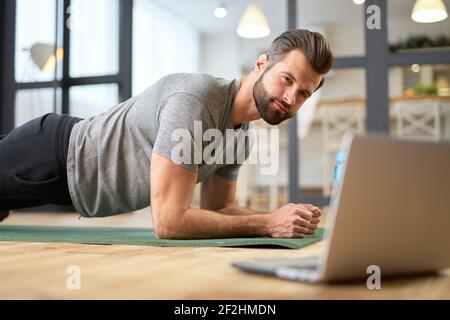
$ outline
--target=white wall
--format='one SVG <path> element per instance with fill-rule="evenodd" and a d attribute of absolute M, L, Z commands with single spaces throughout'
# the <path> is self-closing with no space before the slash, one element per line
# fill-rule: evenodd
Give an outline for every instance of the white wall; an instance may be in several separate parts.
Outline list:
<path fill-rule="evenodd" d="M 325 80 L 324 85 L 322 89 L 322 99 L 326 100 L 331 99 L 340 99 L 358 97 L 365 97 L 365 70 L 361 68 L 356 69 L 344 69 L 332 70 L 329 75 Z"/>
<path fill-rule="evenodd" d="M 364 41 L 364 30 L 362 24 L 349 24 L 331 25 L 326 28 L 326 36 L 332 47 L 334 55 L 337 57 L 342 56 L 357 56 L 365 54 Z"/>
<path fill-rule="evenodd" d="M 269 37 L 262 39 L 242 39 L 234 33 L 201 34 L 201 70 L 202 72 L 229 79 L 237 78 L 241 77 L 242 69 L 252 69 L 258 57 L 268 49 L 271 43 L 278 33 L 274 32 Z"/>
<path fill-rule="evenodd" d="M 200 66 L 201 48 L 200 32 L 190 23 L 153 0 L 136 0 L 134 3 L 133 13 L 134 17 L 133 24 L 133 95 L 139 94 L 149 86 L 165 75 L 177 72 L 200 72 Z"/>
<path fill-rule="evenodd" d="M 205 34 L 201 35 L 201 48 L 200 69 L 202 73 L 210 74 L 217 77 L 221 77 L 227 79 L 231 79 L 240 78 L 241 72 L 240 68 L 239 45 L 237 37 L 233 34 L 227 33 L 213 35 Z"/>

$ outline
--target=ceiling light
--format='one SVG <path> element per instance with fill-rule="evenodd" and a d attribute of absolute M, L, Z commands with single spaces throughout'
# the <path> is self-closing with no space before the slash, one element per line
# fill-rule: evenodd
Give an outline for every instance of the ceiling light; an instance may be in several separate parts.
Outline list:
<path fill-rule="evenodd" d="M 225 18 L 228 14 L 228 12 L 224 5 L 219 5 L 214 11 L 214 15 L 218 18 Z"/>
<path fill-rule="evenodd" d="M 421 23 L 431 23 L 441 21 L 446 19 L 448 15 L 444 3 L 440 0 L 417 0 L 413 8 L 411 18 L 415 21 Z"/>
<path fill-rule="evenodd" d="M 414 64 L 410 66 L 412 67 L 411 68 L 412 72 L 417 73 L 419 73 L 421 69 L 420 65 L 418 64 Z"/>
<path fill-rule="evenodd" d="M 34 43 L 30 49 L 29 48 L 32 60 L 39 69 L 45 73 L 50 73 L 55 69 L 57 61 L 61 61 L 63 58 L 63 49 L 59 47 L 55 50 L 55 46 L 50 44 L 44 43 Z M 56 50 L 56 56 L 54 55 Z"/>
<path fill-rule="evenodd" d="M 364 3 L 366 1 L 364 0 L 353 0 L 354 3 L 358 5 L 360 5 Z"/>
<path fill-rule="evenodd" d="M 241 18 L 238 25 L 237 32 L 238 35 L 244 38 L 256 39 L 257 38 L 263 38 L 269 35 L 271 31 L 267 20 L 259 6 L 252 4 L 247 7 L 244 14 Z"/>

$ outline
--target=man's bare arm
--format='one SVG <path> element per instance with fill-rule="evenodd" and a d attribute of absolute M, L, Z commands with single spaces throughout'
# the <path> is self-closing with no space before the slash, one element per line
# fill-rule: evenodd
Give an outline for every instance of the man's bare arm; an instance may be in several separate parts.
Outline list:
<path fill-rule="evenodd" d="M 233 215 L 246 215 L 263 214 L 267 212 L 261 212 L 238 206 L 236 197 L 237 181 L 224 178 L 216 174 L 213 174 L 206 179 L 201 185 L 200 206 L 202 209 L 213 210 L 224 214 Z"/>
<path fill-rule="evenodd" d="M 214 238 L 248 236 L 259 236 L 266 235 L 265 225 L 267 224 L 265 217 L 261 215 L 249 216 L 227 216 L 211 210 L 192 208 L 191 203 L 197 177 L 196 173 L 175 164 L 169 160 L 155 153 L 153 153 L 151 163 L 151 200 L 155 232 L 160 238 L 175 238 L 179 239 L 200 238 Z"/>
<path fill-rule="evenodd" d="M 243 215 L 266 214 L 270 212 L 264 212 L 252 210 L 253 209 L 238 206 L 236 198 L 237 181 L 224 178 L 215 174 L 207 178 L 201 185 L 201 196 L 200 201 L 202 209 L 213 210 L 224 214 L 233 215 Z M 321 211 L 319 208 L 309 204 L 302 204 L 313 213 L 313 218 L 316 218 L 310 223 L 320 222 Z"/>
<path fill-rule="evenodd" d="M 290 205 L 279 209 L 269 214 L 239 215 L 227 215 L 211 210 L 192 208 L 191 203 L 197 175 L 196 173 L 175 164 L 166 158 L 154 153 L 151 160 L 151 200 L 154 226 L 156 235 L 161 238 L 181 239 L 208 238 L 243 237 L 254 236 L 291 237 L 301 237 L 310 232 L 311 225 L 310 221 L 313 217 L 313 213 L 302 206 Z"/>

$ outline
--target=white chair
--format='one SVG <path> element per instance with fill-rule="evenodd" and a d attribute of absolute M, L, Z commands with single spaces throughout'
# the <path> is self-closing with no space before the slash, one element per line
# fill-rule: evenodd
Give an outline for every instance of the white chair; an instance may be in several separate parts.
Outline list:
<path fill-rule="evenodd" d="M 406 101 L 398 102 L 394 107 L 396 118 L 396 133 L 398 137 L 437 141 L 442 138 L 441 129 L 441 115 L 439 102 L 434 100 L 422 100 L 420 101 Z"/>
<path fill-rule="evenodd" d="M 363 104 L 349 104 L 348 105 L 330 106 L 322 106 L 320 109 L 320 115 L 322 123 L 322 130 L 323 164 L 322 191 L 324 196 L 330 196 L 332 187 L 332 175 L 336 154 L 340 149 L 343 136 L 347 133 L 362 133 L 364 130 L 364 115 L 365 109 Z"/>

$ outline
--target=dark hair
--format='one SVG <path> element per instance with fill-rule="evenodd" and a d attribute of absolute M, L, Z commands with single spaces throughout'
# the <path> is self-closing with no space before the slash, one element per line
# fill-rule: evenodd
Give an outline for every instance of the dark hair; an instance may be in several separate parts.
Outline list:
<path fill-rule="evenodd" d="M 301 50 L 314 71 L 322 75 L 326 74 L 331 68 L 333 61 L 333 56 L 330 45 L 320 33 L 302 29 L 295 29 L 284 32 L 273 41 L 270 48 L 266 53 L 268 60 L 268 69 L 269 69 L 291 51 L 297 49 Z M 323 84 L 324 80 L 323 78 L 317 89 L 319 89 Z"/>

